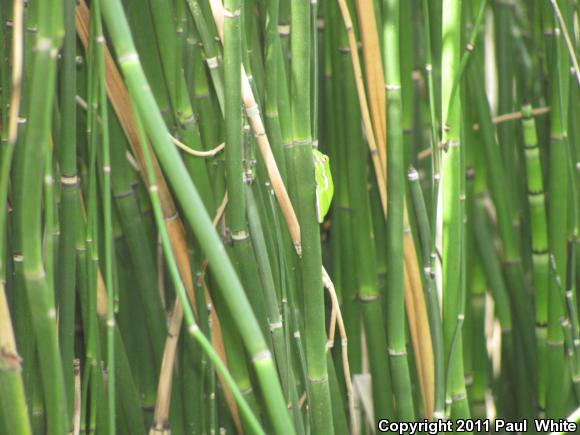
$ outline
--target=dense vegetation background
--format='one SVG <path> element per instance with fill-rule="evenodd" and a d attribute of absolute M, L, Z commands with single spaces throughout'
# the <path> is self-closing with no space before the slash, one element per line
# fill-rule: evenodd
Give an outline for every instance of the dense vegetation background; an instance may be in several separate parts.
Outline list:
<path fill-rule="evenodd" d="M 579 328 L 580 242 L 580 1 L 572 0 L 193 0 L 0 0 L 0 60 L 0 434 L 180 434 L 193 433 L 359 434 L 375 432 L 378 420 L 566 418 L 580 403 L 580 332 Z M 321 224 L 317 218 L 334 187 L 332 207 Z M 333 183 L 324 160 L 313 148 L 329 155 Z"/>

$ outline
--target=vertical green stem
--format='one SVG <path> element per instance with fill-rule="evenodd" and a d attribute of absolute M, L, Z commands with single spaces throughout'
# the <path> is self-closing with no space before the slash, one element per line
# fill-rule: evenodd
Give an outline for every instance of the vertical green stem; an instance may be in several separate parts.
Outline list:
<path fill-rule="evenodd" d="M 569 60 L 563 37 L 553 17 L 553 39 L 549 47 L 551 54 L 550 76 L 551 80 L 550 98 L 551 112 L 548 183 L 548 248 L 560 276 L 566 277 L 567 261 L 566 246 L 567 236 L 569 181 L 567 156 L 567 121 L 569 88 Z M 546 418 L 556 418 L 564 413 L 565 399 L 563 392 L 565 364 L 562 350 L 564 345 L 564 335 L 560 322 L 564 312 L 563 301 L 556 285 L 556 281 L 552 279 L 549 284 L 548 300 L 547 363 L 553 375 L 548 381 L 546 396 Z M 569 5 L 568 1 L 559 1 L 558 3 L 565 16 Z"/>
<path fill-rule="evenodd" d="M 389 265 L 386 302 L 387 308 L 387 333 L 388 349 L 396 407 L 397 418 L 402 421 L 414 420 L 415 414 L 406 346 L 405 327 L 403 231 L 403 221 L 405 189 L 404 149 L 402 125 L 402 111 L 399 42 L 399 0 L 384 0 L 383 48 L 387 61 L 385 65 L 385 84 L 387 103 L 387 140 L 388 146 L 387 159 L 387 261 Z"/>
<path fill-rule="evenodd" d="M 46 155 L 49 150 L 52 110 L 55 92 L 56 55 L 63 34 L 62 23 L 62 4 L 57 0 L 42 2 L 38 6 L 38 32 L 36 36 L 30 97 L 30 111 L 28 126 L 23 145 L 23 183 L 21 189 L 17 194 L 21 196 L 25 208 L 22 213 L 21 234 L 23 249 L 23 267 L 30 313 L 37 341 L 45 402 L 47 413 L 47 428 L 50 433 L 66 433 L 68 425 L 67 406 L 61 406 L 66 400 L 62 361 L 58 346 L 54 301 L 51 297 L 42 258 L 42 226 L 41 222 L 42 192 L 42 180 Z"/>
<path fill-rule="evenodd" d="M 98 81 L 98 102 L 101 131 L 101 151 L 100 155 L 102 175 L 102 200 L 104 251 L 104 278 L 107 294 L 106 344 L 107 350 L 107 375 L 108 431 L 109 435 L 116 435 L 116 390 L 115 349 L 115 320 L 114 305 L 115 301 L 113 279 L 113 245 L 111 193 L 111 169 L 109 139 L 108 114 L 104 52 L 104 36 L 102 30 L 100 6 L 100 1 L 98 0 L 92 3 L 92 12 L 95 16 L 96 27 L 95 31 L 96 43 L 96 58 Z"/>
<path fill-rule="evenodd" d="M 522 120 L 526 162 L 526 172 L 528 199 L 530 211 L 532 256 L 533 264 L 533 280 L 535 292 L 535 309 L 536 335 L 538 355 L 538 403 L 541 409 L 545 409 L 545 399 L 547 378 L 546 355 L 546 340 L 548 317 L 549 260 L 548 249 L 548 241 L 543 177 L 535 122 L 531 115 L 532 107 L 528 104 L 522 107 L 523 120 Z"/>
<path fill-rule="evenodd" d="M 292 27 L 291 32 L 291 103 L 293 142 L 288 151 L 289 174 L 293 177 L 295 197 L 293 201 L 297 208 L 297 215 L 301 230 L 302 244 L 302 255 L 299 262 L 301 271 L 304 309 L 306 361 L 311 394 L 309 401 L 314 434 L 334 434 L 325 349 L 326 340 L 324 308 L 324 295 L 322 286 L 320 232 L 315 209 L 315 182 L 312 152 L 311 65 L 311 6 L 309 0 L 297 0 L 291 2 Z"/>
<path fill-rule="evenodd" d="M 443 249 L 442 253 L 443 273 L 443 329 L 448 371 L 446 401 L 452 405 L 451 418 L 469 418 L 469 410 L 466 397 L 461 340 L 461 335 L 456 336 L 456 328 L 463 320 L 462 303 L 464 290 L 463 284 L 464 232 L 464 208 L 465 194 L 463 188 L 463 147 L 461 143 L 461 109 L 460 86 L 453 93 L 453 85 L 459 75 L 462 16 L 462 0 L 443 0 L 442 45 L 441 70 L 442 74 L 441 91 L 443 130 L 442 142 L 444 146 L 442 161 L 442 210 L 442 239 Z M 455 343 L 457 350 L 452 352 Z"/>

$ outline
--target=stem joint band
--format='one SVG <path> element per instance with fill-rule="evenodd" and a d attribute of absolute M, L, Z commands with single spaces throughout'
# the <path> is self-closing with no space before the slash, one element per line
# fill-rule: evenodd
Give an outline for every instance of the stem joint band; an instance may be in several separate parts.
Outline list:
<path fill-rule="evenodd" d="M 229 10 L 224 8 L 223 11 L 223 17 L 229 19 L 235 19 L 240 17 L 241 15 L 241 10 L 239 9 L 232 11 Z"/>
<path fill-rule="evenodd" d="M 272 356 L 270 351 L 268 350 L 263 350 L 254 356 L 252 360 L 254 363 L 258 363 L 263 362 L 269 360 L 271 360 Z"/>
<path fill-rule="evenodd" d="M 399 351 L 389 347 L 388 350 L 388 355 L 392 357 L 405 357 L 407 354 L 406 350 Z"/>

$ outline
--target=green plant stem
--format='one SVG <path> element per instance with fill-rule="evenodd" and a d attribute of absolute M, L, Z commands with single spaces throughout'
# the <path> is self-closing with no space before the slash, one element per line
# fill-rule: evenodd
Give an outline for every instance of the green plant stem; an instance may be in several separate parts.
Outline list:
<path fill-rule="evenodd" d="M 470 67 L 468 78 L 469 88 L 473 93 L 475 103 L 474 107 L 478 117 L 485 159 L 487 178 L 496 210 L 498 231 L 502 242 L 503 250 L 503 264 L 512 303 L 512 314 L 515 320 L 514 324 L 518 329 L 517 333 L 521 335 L 520 342 L 525 354 L 524 361 L 530 376 L 535 380 L 536 366 L 535 338 L 533 332 L 533 323 L 531 303 L 525 287 L 518 236 L 513 224 L 511 206 L 506 189 L 507 182 L 504 178 L 505 172 L 497 144 L 481 76 L 482 64 L 476 57 Z M 530 386 L 535 390 L 535 385 Z"/>
<path fill-rule="evenodd" d="M 64 368 L 65 383 L 68 402 L 68 412 L 71 419 L 73 414 L 74 382 L 74 368 L 72 363 L 74 358 L 75 292 L 76 272 L 76 212 L 78 208 L 77 201 L 79 184 L 77 175 L 76 156 L 76 133 L 77 129 L 76 110 L 76 33 L 72 31 L 66 31 L 63 44 L 60 95 L 61 119 L 60 139 L 57 145 L 57 150 L 60 173 L 60 231 L 61 235 L 58 254 L 57 285 L 57 301 L 59 309 L 59 341 Z M 69 29 L 74 27 L 76 4 L 75 0 L 70 0 L 65 3 L 64 14 L 65 29 Z"/>
<path fill-rule="evenodd" d="M 376 274 L 377 265 L 376 256 L 375 237 L 373 233 L 370 202 L 368 187 L 367 149 L 363 140 L 357 94 L 351 56 L 346 33 L 354 29 L 343 30 L 339 9 L 334 5 L 334 15 L 327 15 L 333 25 L 326 30 L 333 31 L 335 42 L 331 52 L 336 57 L 335 68 L 341 70 L 341 85 L 343 97 L 338 104 L 348 110 L 339 110 L 340 122 L 344 129 L 344 139 L 335 144 L 329 144 L 335 147 L 336 163 L 331 159 L 332 167 L 338 170 L 341 200 L 349 202 L 350 218 L 344 220 L 344 213 L 340 213 L 341 225 L 350 225 L 350 231 L 343 230 L 340 234 L 345 236 L 342 254 L 351 265 L 353 276 L 350 282 L 355 282 L 354 295 L 347 297 L 346 304 L 352 303 L 350 297 L 357 295 L 361 303 L 361 311 L 364 328 L 369 345 L 375 348 L 385 348 L 387 344 L 384 315 L 382 311 L 383 300 L 380 294 Z M 373 352 L 369 360 L 374 387 L 372 391 L 375 415 L 394 416 L 392 394 L 392 381 L 389 368 L 389 361 L 382 354 Z M 352 249 L 349 249 L 348 239 L 352 240 Z M 355 331 L 348 331 L 350 337 Z"/>
<path fill-rule="evenodd" d="M 514 93 L 513 86 L 514 64 L 513 60 L 514 44 L 514 39 L 511 35 L 513 24 L 514 5 L 509 3 L 495 2 L 494 15 L 496 26 L 495 30 L 498 76 L 498 87 L 497 91 L 498 103 L 498 113 L 512 113 L 514 106 L 513 97 Z M 497 132 L 502 158 L 506 170 L 506 179 L 513 188 L 509 189 L 510 200 L 514 204 L 512 208 L 513 218 L 516 219 L 519 207 L 520 195 L 515 195 L 520 193 L 521 179 L 518 175 L 518 149 L 515 145 L 514 127 L 512 123 L 503 123 L 498 126 Z"/>
<path fill-rule="evenodd" d="M 560 276 L 566 276 L 567 267 L 566 248 L 567 234 L 569 182 L 567 158 L 568 139 L 567 134 L 567 104 L 569 92 L 569 60 L 562 35 L 557 31 L 554 18 L 554 31 L 553 38 L 548 49 L 551 54 L 550 76 L 552 80 L 550 96 L 551 111 L 548 183 L 548 248 Z M 548 380 L 546 395 L 546 417 L 551 418 L 561 415 L 564 410 L 565 397 L 562 392 L 564 387 L 564 369 L 565 365 L 563 349 L 564 345 L 564 334 L 560 322 L 564 312 L 564 306 L 554 279 L 550 281 L 548 296 L 547 363 L 553 375 Z M 569 2 L 558 2 L 562 7 Z"/>
<path fill-rule="evenodd" d="M 433 76 L 433 67 L 431 51 L 431 37 L 429 0 L 422 0 L 423 29 L 425 60 L 425 74 L 427 78 L 428 96 L 430 120 L 430 126 L 431 138 L 433 187 L 432 194 L 432 198 L 437 198 L 438 181 L 440 173 L 440 154 L 438 147 L 439 139 L 437 133 L 438 126 L 437 111 L 435 99 Z M 436 207 L 432 207 L 434 212 L 432 216 L 432 221 L 435 221 L 436 211 Z M 433 199 L 432 203 L 437 203 Z"/>
<path fill-rule="evenodd" d="M 288 175 L 293 178 L 294 203 L 297 208 L 297 214 L 302 236 L 302 256 L 299 261 L 302 278 L 302 288 L 304 303 L 305 346 L 309 388 L 309 401 L 312 429 L 315 433 L 326 434 L 334 433 L 325 349 L 326 341 L 324 307 L 324 295 L 322 285 L 322 263 L 320 243 L 320 229 L 316 217 L 314 168 L 312 156 L 311 77 L 311 44 L 312 38 L 310 1 L 300 0 L 291 3 L 292 29 L 290 37 L 293 62 L 291 68 L 291 103 L 293 143 L 287 150 Z"/>
<path fill-rule="evenodd" d="M 108 431 L 109 435 L 117 434 L 116 419 L 116 412 L 117 404 L 116 400 L 115 335 L 115 319 L 114 304 L 115 298 L 113 280 L 113 253 L 111 179 L 110 145 L 109 140 L 108 112 L 106 90 L 105 64 L 104 55 L 104 36 L 102 30 L 100 6 L 100 0 L 96 0 L 92 5 L 93 21 L 96 25 L 95 33 L 96 41 L 96 62 L 99 94 L 98 98 L 101 132 L 101 148 L 100 156 L 102 175 L 103 232 L 104 262 L 104 280 L 107 292 L 106 337 L 107 359 L 107 377 Z"/>
<path fill-rule="evenodd" d="M 264 334 L 269 342 L 268 328 L 263 293 L 263 288 L 247 222 L 245 184 L 251 182 L 244 170 L 244 159 L 252 160 L 251 156 L 244 155 L 242 139 L 242 99 L 240 66 L 242 61 L 241 26 L 241 12 L 242 2 L 238 0 L 224 3 L 229 15 L 225 15 L 224 32 L 224 65 L 225 93 L 225 113 L 226 165 L 228 199 L 226 219 L 231 239 L 233 256 L 237 264 L 241 279 L 247 292 L 248 298 L 258 318 Z"/>
<path fill-rule="evenodd" d="M 24 260 L 23 267 L 30 313 L 37 341 L 38 351 L 42 361 L 40 365 L 47 415 L 47 430 L 52 433 L 65 433 L 68 425 L 67 408 L 60 406 L 66 399 L 62 362 L 57 342 L 56 313 L 53 300 L 51 296 L 42 257 L 42 237 L 41 212 L 42 178 L 46 154 L 49 150 L 51 111 L 55 90 L 55 76 L 56 72 L 55 53 L 59 46 L 63 34 L 62 23 L 62 4 L 57 0 L 44 2 L 38 6 L 38 31 L 36 40 L 30 99 L 30 110 L 28 126 L 23 145 L 23 179 L 22 190 L 18 193 L 24 200 L 26 210 L 22 212 L 21 234 Z"/>
<path fill-rule="evenodd" d="M 275 286 L 272 274 L 272 270 L 267 251 L 266 243 L 263 233 L 263 226 L 260 219 L 254 193 L 251 186 L 246 186 L 245 193 L 247 201 L 247 209 L 250 233 L 252 238 L 255 254 L 259 269 L 263 290 L 263 294 L 270 333 L 272 336 L 272 341 L 274 353 L 284 393 L 287 401 L 290 402 L 290 388 L 294 389 L 296 385 L 290 385 L 288 361 L 284 338 L 285 332 L 285 326 L 278 306 Z"/>
<path fill-rule="evenodd" d="M 387 104 L 387 141 L 389 145 L 387 153 L 387 261 L 389 265 L 386 302 L 387 310 L 387 333 L 388 349 L 395 401 L 397 419 L 401 421 L 414 420 L 415 414 L 407 356 L 405 330 L 403 242 L 403 220 L 405 189 L 404 150 L 402 131 L 402 114 L 399 43 L 399 0 L 385 0 L 384 5 L 385 19 L 383 29 L 384 54 L 390 59 L 385 66 L 385 84 Z"/>
<path fill-rule="evenodd" d="M 434 417 L 440 417 L 444 415 L 445 388 L 444 373 L 444 360 L 442 323 L 439 299 L 436 291 L 435 272 L 432 266 L 434 262 L 431 255 L 433 245 L 432 236 L 430 225 L 422 191 L 419 180 L 419 175 L 417 171 L 411 167 L 408 174 L 410 189 L 410 195 L 414 205 L 414 210 L 416 214 L 418 232 L 421 243 L 421 250 L 423 258 L 423 262 L 425 290 L 425 299 L 427 304 L 432 342 L 434 353 L 435 375 L 435 392 Z"/>
<path fill-rule="evenodd" d="M 193 150 L 202 150 L 201 138 L 199 132 L 198 124 L 194 114 L 182 68 L 181 57 L 176 57 L 176 52 L 179 53 L 178 42 L 173 29 L 176 25 L 171 14 L 171 10 L 164 1 L 156 0 L 149 0 L 151 6 L 154 26 L 157 34 L 157 39 L 160 50 L 162 65 L 176 124 L 176 135 L 182 138 Z M 183 159 L 199 192 L 204 204 L 210 213 L 214 213 L 215 206 L 205 160 L 184 154 Z"/>
<path fill-rule="evenodd" d="M 266 405 L 276 432 L 285 434 L 292 427 L 270 352 L 267 347 L 258 323 L 252 311 L 240 282 L 219 238 L 212 226 L 210 218 L 204 208 L 198 192 L 187 174 L 183 163 L 169 139 L 169 134 L 149 89 L 141 66 L 138 60 L 121 3 L 117 0 L 106 0 L 103 4 L 104 17 L 132 98 L 142 117 L 143 123 L 161 163 L 186 218 L 208 258 L 210 266 L 226 302 L 238 327 L 244 343 L 252 359 L 265 399 Z"/>
<path fill-rule="evenodd" d="M 465 272 L 463 265 L 465 253 L 464 248 L 464 208 L 465 194 L 462 187 L 464 175 L 462 170 L 463 162 L 464 146 L 461 142 L 461 107 L 460 86 L 454 94 L 452 85 L 459 73 L 460 59 L 460 38 L 462 21 L 461 0 L 443 0 L 442 44 L 442 59 L 441 63 L 442 79 L 442 110 L 444 150 L 442 160 L 442 239 L 443 247 L 442 255 L 443 271 L 443 329 L 448 371 L 446 401 L 451 401 L 452 405 L 451 418 L 469 418 L 469 412 L 465 390 L 463 362 L 461 355 L 461 335 L 457 333 L 457 327 L 463 321 L 462 302 L 464 298 L 464 289 L 462 283 Z M 452 352 L 456 344 L 459 350 Z"/>
<path fill-rule="evenodd" d="M 161 237 L 163 250 L 170 272 L 171 278 L 176 289 L 179 302 L 181 304 L 188 328 L 188 332 L 198 343 L 207 354 L 212 362 L 223 377 L 234 395 L 243 415 L 254 433 L 261 434 L 265 433 L 243 397 L 234 380 L 224 364 L 212 346 L 211 342 L 205 336 L 196 322 L 186 292 L 184 285 L 181 279 L 168 234 L 166 229 L 155 178 L 152 160 L 149 149 L 145 147 L 144 152 L 150 196 L 152 201 L 155 219 Z M 144 133 L 140 135 L 144 138 Z"/>
<path fill-rule="evenodd" d="M 225 113 L 224 86 L 223 70 L 219 62 L 219 46 L 215 41 L 211 34 L 198 1 L 196 0 L 186 0 L 189 9 L 191 13 L 202 42 L 205 55 L 205 61 L 207 62 L 215 92 L 217 96 L 220 108 L 223 114 Z"/>
<path fill-rule="evenodd" d="M 320 232 L 315 209 L 315 183 L 312 153 L 311 60 L 312 31 L 311 26 L 311 6 L 308 0 L 291 1 L 291 14 L 292 18 L 291 41 L 292 60 L 291 67 L 291 108 L 293 141 L 291 147 L 287 147 L 287 161 L 291 187 L 289 192 L 294 193 L 293 202 L 297 209 L 297 216 L 301 231 L 302 247 L 302 257 L 298 260 L 301 274 L 304 314 L 305 349 L 309 389 L 309 403 L 312 428 L 313 432 L 319 434 L 334 434 L 325 349 L 326 341 L 324 307 L 324 297 L 321 272 L 322 266 L 320 240 Z"/>
<path fill-rule="evenodd" d="M 538 358 L 538 403 L 541 409 L 545 409 L 545 399 L 547 379 L 546 354 L 546 340 L 548 316 L 549 261 L 547 228 L 543 176 L 535 122 L 531 114 L 531 105 L 523 105 L 522 110 L 523 118 L 522 120 L 526 162 L 527 187 L 530 212 L 532 257 L 533 261 L 533 277 L 535 293 L 535 303 L 536 311 L 535 315 Z"/>
<path fill-rule="evenodd" d="M 238 0 L 227 0 L 224 5 L 227 14 L 224 18 L 224 62 L 225 92 L 225 110 L 226 158 L 228 191 L 227 220 L 235 250 L 236 243 L 248 239 L 246 228 L 246 206 L 245 202 L 242 155 L 242 113 L 241 78 L 240 67 L 242 59 L 241 42 L 242 35 L 240 18 L 242 2 Z"/>

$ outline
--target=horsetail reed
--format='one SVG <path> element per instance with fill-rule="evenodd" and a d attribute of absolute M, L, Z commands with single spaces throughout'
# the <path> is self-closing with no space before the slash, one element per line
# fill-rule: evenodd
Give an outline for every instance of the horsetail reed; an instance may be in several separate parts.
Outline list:
<path fill-rule="evenodd" d="M 580 397 L 580 338 L 578 290 L 580 283 L 580 70 L 580 3 L 576 0 L 317 0 L 0 0 L 0 434 L 202 434 L 206 433 L 359 434 L 408 428 L 426 420 L 459 431 L 485 432 L 527 419 L 529 430 L 574 431 L 563 419 L 578 420 Z M 537 429 L 531 418 L 551 419 Z"/>

